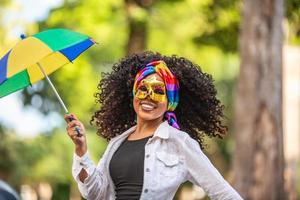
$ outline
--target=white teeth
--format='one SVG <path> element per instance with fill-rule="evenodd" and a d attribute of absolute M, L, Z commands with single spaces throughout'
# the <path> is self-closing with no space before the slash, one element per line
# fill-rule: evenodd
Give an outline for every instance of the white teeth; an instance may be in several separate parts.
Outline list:
<path fill-rule="evenodd" d="M 141 107 L 146 110 L 153 110 L 154 108 L 154 106 L 147 104 L 142 104 Z"/>

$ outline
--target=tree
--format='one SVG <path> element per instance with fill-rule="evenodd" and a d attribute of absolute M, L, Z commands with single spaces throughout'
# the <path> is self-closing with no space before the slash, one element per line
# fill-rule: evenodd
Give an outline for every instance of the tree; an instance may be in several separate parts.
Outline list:
<path fill-rule="evenodd" d="M 146 47 L 148 28 L 147 29 L 148 23 L 148 11 L 151 6 L 153 2 L 153 0 L 125 0 L 125 7 L 126 11 L 129 30 L 127 46 L 126 47 L 126 51 L 127 55 L 140 52 L 145 50 Z"/>
<path fill-rule="evenodd" d="M 235 133 L 236 149 L 234 157 L 235 185 L 237 189 L 245 199 L 284 199 L 284 186 L 283 171 L 284 167 L 283 146 L 282 123 L 282 45 L 283 38 L 282 29 L 283 14 L 284 10 L 283 5 L 283 0 L 276 0 L 272 1 L 244 0 L 243 18 L 241 26 L 240 42 L 241 65 L 237 89 L 235 108 Z"/>

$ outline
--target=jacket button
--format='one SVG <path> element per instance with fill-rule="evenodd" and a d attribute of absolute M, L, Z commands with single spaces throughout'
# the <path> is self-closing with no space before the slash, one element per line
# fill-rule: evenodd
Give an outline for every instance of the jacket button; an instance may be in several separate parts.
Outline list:
<path fill-rule="evenodd" d="M 150 172 L 150 169 L 148 168 L 147 167 L 146 172 Z"/>
<path fill-rule="evenodd" d="M 148 189 L 146 189 L 145 188 L 144 193 L 147 193 L 148 191 Z"/>
<path fill-rule="evenodd" d="M 151 156 L 148 154 L 147 153 L 146 158 L 149 158 Z"/>

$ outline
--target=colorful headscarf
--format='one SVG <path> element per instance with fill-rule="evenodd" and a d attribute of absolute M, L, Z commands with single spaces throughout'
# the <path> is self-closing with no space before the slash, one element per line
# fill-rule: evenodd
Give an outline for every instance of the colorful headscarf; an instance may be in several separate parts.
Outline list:
<path fill-rule="evenodd" d="M 141 81 L 149 75 L 156 73 L 162 78 L 166 86 L 167 95 L 168 101 L 168 106 L 167 110 L 164 115 L 170 125 L 178 129 L 179 129 L 179 127 L 175 113 L 173 112 L 177 106 L 179 101 L 179 83 L 177 79 L 167 66 L 165 62 L 161 60 L 157 61 L 156 61 L 149 63 L 138 72 L 135 78 L 135 80 L 133 90 L 133 95 L 135 96 L 138 87 Z"/>

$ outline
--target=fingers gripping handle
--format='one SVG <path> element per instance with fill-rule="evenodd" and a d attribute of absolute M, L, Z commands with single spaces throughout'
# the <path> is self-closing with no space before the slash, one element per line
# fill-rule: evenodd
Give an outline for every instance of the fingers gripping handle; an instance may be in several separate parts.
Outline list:
<path fill-rule="evenodd" d="M 83 135 L 80 133 L 80 128 L 76 126 L 75 129 L 77 133 L 78 138 L 79 137 Z M 69 122 L 73 121 L 75 119 L 72 117 L 68 117 Z"/>

